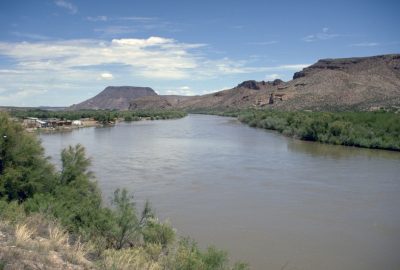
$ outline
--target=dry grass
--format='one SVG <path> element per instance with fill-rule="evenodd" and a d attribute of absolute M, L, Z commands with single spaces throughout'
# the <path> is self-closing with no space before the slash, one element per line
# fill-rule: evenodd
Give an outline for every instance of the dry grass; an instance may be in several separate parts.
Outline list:
<path fill-rule="evenodd" d="M 0 264 L 0 270 L 4 265 L 5 269 L 94 269 L 93 263 L 87 260 L 85 256 L 91 249 L 91 245 L 82 242 L 80 238 L 70 242 L 69 234 L 56 222 L 50 221 L 41 215 L 31 215 L 15 225 L 2 219 L 0 221 L 0 261 L 3 265 Z"/>
<path fill-rule="evenodd" d="M 69 262 L 77 264 L 85 265 L 89 265 L 87 258 L 86 260 L 86 255 L 93 249 L 91 244 L 89 243 L 82 243 L 79 237 L 73 244 L 68 246 L 68 248 L 65 252 L 65 257 Z"/>
<path fill-rule="evenodd" d="M 67 245 L 68 245 L 69 236 L 67 232 L 65 230 L 61 229 L 61 227 L 56 224 L 50 224 L 48 227 L 48 235 L 51 247 L 55 250 L 59 250 Z"/>
<path fill-rule="evenodd" d="M 107 270 L 140 270 L 144 269 L 153 270 L 160 270 L 164 268 L 156 261 L 152 260 L 147 252 L 142 248 L 130 248 L 132 249 L 116 250 L 108 250 L 104 252 L 101 268 Z"/>
<path fill-rule="evenodd" d="M 33 228 L 28 227 L 28 225 L 26 224 L 17 224 L 15 228 L 15 244 L 18 246 L 22 247 L 26 247 L 30 245 L 31 243 L 32 238 L 36 232 L 37 231 Z"/>

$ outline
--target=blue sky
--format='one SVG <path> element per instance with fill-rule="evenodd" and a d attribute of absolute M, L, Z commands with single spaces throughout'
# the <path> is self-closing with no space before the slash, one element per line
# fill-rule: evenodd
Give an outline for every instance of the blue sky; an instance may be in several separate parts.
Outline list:
<path fill-rule="evenodd" d="M 39 0 L 35 1 L 1 0 L 0 5 L 0 105 L 25 106 L 64 106 L 80 102 L 96 94 L 109 85 L 150 86 L 160 94 L 201 94 L 233 87 L 245 79 L 272 80 L 276 78 L 290 80 L 294 72 L 322 58 L 350 57 L 394 53 L 400 53 L 400 1 L 233 1 L 163 1 Z"/>

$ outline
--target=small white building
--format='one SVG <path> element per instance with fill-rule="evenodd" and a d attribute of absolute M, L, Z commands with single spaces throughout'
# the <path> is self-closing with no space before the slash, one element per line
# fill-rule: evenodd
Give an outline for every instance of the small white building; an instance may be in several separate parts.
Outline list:
<path fill-rule="evenodd" d="M 46 122 L 41 120 L 37 118 L 32 117 L 28 117 L 23 120 L 23 126 L 27 128 L 43 128 L 47 126 L 47 124 Z"/>
<path fill-rule="evenodd" d="M 82 121 L 80 120 L 73 120 L 72 123 L 72 125 L 77 126 L 82 126 Z"/>

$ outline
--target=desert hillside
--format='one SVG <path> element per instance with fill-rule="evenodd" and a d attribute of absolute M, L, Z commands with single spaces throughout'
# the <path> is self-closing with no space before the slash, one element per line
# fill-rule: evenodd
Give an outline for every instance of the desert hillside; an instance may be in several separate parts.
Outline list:
<path fill-rule="evenodd" d="M 72 107 L 75 109 L 89 108 L 94 109 L 115 109 L 124 110 L 129 109 L 133 110 L 148 109 L 183 109 L 187 110 L 214 109 L 267 108 L 286 110 L 341 110 L 345 109 L 364 110 L 372 110 L 382 107 L 400 107 L 400 54 L 393 54 L 379 56 L 337 59 L 323 59 L 293 75 L 293 79 L 287 82 L 280 80 L 258 82 L 253 80 L 246 81 L 239 84 L 234 88 L 205 95 L 197 96 L 158 95 L 149 87 L 108 87 L 102 92 L 93 98 Z"/>

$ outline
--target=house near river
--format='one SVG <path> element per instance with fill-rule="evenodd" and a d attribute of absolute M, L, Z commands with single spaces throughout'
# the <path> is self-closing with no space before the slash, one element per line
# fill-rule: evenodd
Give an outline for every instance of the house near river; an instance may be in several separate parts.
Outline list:
<path fill-rule="evenodd" d="M 50 128 L 69 127 L 73 125 L 79 126 L 83 124 L 79 121 L 75 123 L 72 123 L 75 121 L 67 120 L 63 120 L 55 118 L 43 119 L 41 119 L 33 117 L 28 117 L 23 119 L 23 123 L 22 124 L 25 128 L 30 129 Z"/>

